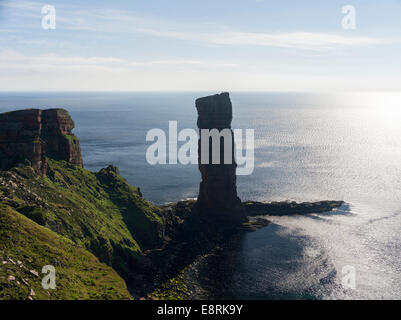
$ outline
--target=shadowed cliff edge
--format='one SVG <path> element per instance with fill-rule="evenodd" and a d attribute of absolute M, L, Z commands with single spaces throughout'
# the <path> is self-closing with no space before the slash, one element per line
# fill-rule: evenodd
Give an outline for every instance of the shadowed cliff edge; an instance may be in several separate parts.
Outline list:
<path fill-rule="evenodd" d="M 279 202 L 269 203 L 249 201 L 242 203 L 237 195 L 235 171 L 236 165 L 198 165 L 202 176 L 198 200 L 189 200 L 162 206 L 155 205 L 144 199 L 139 188 L 130 186 L 119 174 L 118 169 L 112 165 L 96 173 L 83 169 L 79 140 L 72 133 L 74 124 L 67 111 L 62 109 L 39 110 L 31 109 L 0 114 L 0 264 L 0 299 L 122 299 L 130 297 L 152 299 L 182 299 L 188 297 L 184 286 L 179 279 L 180 271 L 195 260 L 199 256 L 208 252 L 236 233 L 252 231 L 268 224 L 267 220 L 257 216 L 320 213 L 334 210 L 342 205 L 343 201 L 324 201 L 312 203 Z M 228 92 L 196 100 L 199 129 L 231 129 L 232 107 Z M 47 264 L 55 265 L 60 279 L 56 290 L 48 291 L 41 288 L 40 279 L 35 275 Z"/>

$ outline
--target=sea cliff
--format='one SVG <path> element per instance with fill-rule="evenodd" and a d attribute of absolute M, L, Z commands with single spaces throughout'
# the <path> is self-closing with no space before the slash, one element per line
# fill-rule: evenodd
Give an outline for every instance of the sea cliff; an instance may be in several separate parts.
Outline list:
<path fill-rule="evenodd" d="M 95 173 L 84 169 L 79 141 L 72 132 L 74 124 L 67 111 L 62 109 L 39 110 L 30 109 L 0 114 L 0 299 L 129 299 L 133 298 L 174 299 L 185 299 L 185 291 L 180 280 L 180 272 L 198 256 L 207 253 L 230 236 L 240 230 L 252 231 L 267 224 L 266 219 L 248 218 L 245 216 L 300 214 L 330 211 L 342 205 L 342 201 L 329 201 L 299 204 L 292 202 L 273 203 L 241 202 L 236 193 L 235 166 L 200 167 L 202 178 L 199 201 L 183 201 L 163 206 L 158 206 L 144 199 L 138 187 L 130 186 L 113 164 Z M 216 128 L 216 124 L 225 123 L 217 129 L 230 128 L 232 112 L 228 94 L 197 100 L 200 127 Z M 41 268 L 46 265 L 54 265 L 57 273 L 57 290 L 44 290 L 41 285 Z M 222 197 L 218 202 L 213 200 L 218 188 Z M 219 113 L 221 103 L 228 110 Z M 208 121 L 208 115 L 217 120 Z M 230 216 L 230 205 L 234 211 Z M 217 186 L 213 181 L 221 181 Z M 220 223 L 231 219 L 230 223 Z"/>

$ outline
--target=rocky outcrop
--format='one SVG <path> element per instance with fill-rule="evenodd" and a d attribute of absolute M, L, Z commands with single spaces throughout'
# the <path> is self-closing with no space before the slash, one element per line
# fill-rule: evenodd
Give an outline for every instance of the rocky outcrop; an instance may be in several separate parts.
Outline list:
<path fill-rule="evenodd" d="M 42 176 L 46 175 L 47 167 L 46 156 L 57 160 L 63 160 L 81 167 L 83 166 L 79 141 L 73 134 L 74 123 L 65 109 L 50 109 L 46 110 L 34 109 L 28 109 L 0 114 L 0 170 L 7 170 L 15 166 L 28 164 L 34 168 L 36 172 Z"/>
<path fill-rule="evenodd" d="M 216 129 L 220 132 L 225 129 L 229 129 L 232 148 L 231 149 L 231 163 L 224 163 L 224 143 L 228 143 L 224 139 L 220 139 L 220 164 L 212 164 L 212 146 L 211 139 L 209 139 L 209 160 L 208 164 L 202 164 L 202 134 L 200 135 L 198 152 L 199 162 L 199 168 L 202 178 L 197 203 L 203 214 L 208 215 L 223 222 L 232 223 L 239 223 L 246 220 L 244 208 L 237 194 L 236 185 L 236 169 L 237 165 L 234 159 L 234 136 L 231 129 L 232 113 L 232 105 L 228 92 L 216 95 L 200 98 L 196 100 L 196 106 L 198 114 L 198 118 L 197 125 L 201 132 L 204 129 Z"/>
<path fill-rule="evenodd" d="M 345 203 L 342 201 L 329 201 L 325 201 L 313 202 L 304 202 L 300 203 L 287 201 L 266 203 L 262 202 L 250 201 L 245 202 L 244 205 L 248 216 L 257 216 L 261 215 L 280 216 L 298 214 L 303 215 L 313 213 L 318 213 L 329 212 L 342 206 Z"/>
<path fill-rule="evenodd" d="M 83 167 L 80 145 L 79 141 L 72 132 L 75 125 L 73 121 L 66 110 L 62 109 L 51 109 L 42 111 L 42 132 L 41 139 L 45 142 L 46 152 L 46 156 L 50 157 L 56 160 L 64 160 L 78 166 Z"/>

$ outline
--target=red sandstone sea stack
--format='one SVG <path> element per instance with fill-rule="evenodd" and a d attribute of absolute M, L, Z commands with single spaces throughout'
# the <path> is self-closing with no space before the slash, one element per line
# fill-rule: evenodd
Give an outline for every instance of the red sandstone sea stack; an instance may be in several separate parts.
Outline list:
<path fill-rule="evenodd" d="M 229 129 L 231 136 L 232 147 L 231 151 L 232 163 L 225 165 L 223 156 L 224 144 L 224 139 L 221 139 L 220 150 L 220 164 L 201 164 L 201 139 L 200 137 L 198 150 L 199 162 L 199 168 L 202 178 L 197 202 L 203 214 L 208 215 L 220 221 L 230 223 L 239 223 L 247 220 L 244 207 L 241 201 L 237 195 L 236 182 L 236 169 L 237 165 L 234 159 L 234 136 L 231 129 L 232 113 L 232 104 L 228 93 L 223 93 L 215 95 L 196 99 L 196 106 L 198 113 L 198 119 L 197 123 L 199 129 L 216 129 L 220 132 L 225 129 Z"/>

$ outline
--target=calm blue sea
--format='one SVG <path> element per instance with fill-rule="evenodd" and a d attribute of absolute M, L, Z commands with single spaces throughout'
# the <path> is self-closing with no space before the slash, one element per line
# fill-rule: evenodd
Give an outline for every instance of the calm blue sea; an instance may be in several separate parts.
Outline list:
<path fill-rule="evenodd" d="M 253 233 L 247 233 L 225 246 L 222 251 L 198 264 L 210 276 L 197 279 L 202 290 L 215 298 L 277 299 L 286 298 L 350 299 L 401 299 L 401 94 L 389 93 L 349 94 L 231 93 L 234 115 L 233 128 L 255 129 L 255 169 L 252 175 L 238 177 L 238 189 L 240 198 L 267 201 L 280 200 L 312 201 L 325 199 L 344 200 L 347 204 L 341 210 L 328 214 L 286 217 L 266 217 L 275 223 Z M 150 166 L 146 161 L 146 132 L 153 128 L 168 129 L 168 120 L 178 120 L 178 129 L 196 128 L 196 111 L 193 100 L 212 92 L 190 93 L 0 93 L 0 112 L 25 108 L 63 107 L 69 111 L 76 124 L 75 133 L 81 141 L 85 168 L 95 171 L 110 164 L 118 165 L 123 176 L 133 185 L 139 186 L 146 198 L 159 204 L 197 196 L 200 179 L 197 166 L 169 165 Z M 350 270 L 355 270 L 355 289 L 346 287 L 341 283 Z"/>

